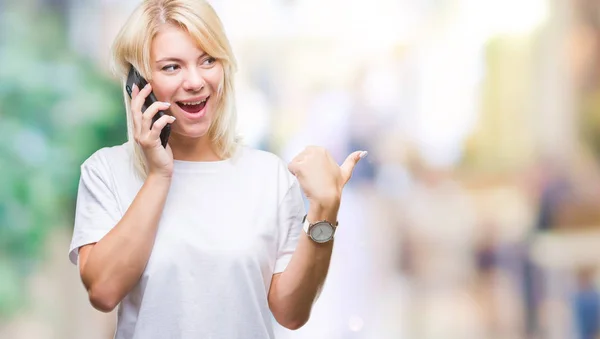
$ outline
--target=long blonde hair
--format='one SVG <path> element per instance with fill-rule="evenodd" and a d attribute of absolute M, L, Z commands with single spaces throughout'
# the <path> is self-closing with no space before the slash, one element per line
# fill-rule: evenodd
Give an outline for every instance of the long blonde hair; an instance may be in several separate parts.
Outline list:
<path fill-rule="evenodd" d="M 112 68 L 116 75 L 122 80 L 127 116 L 128 138 L 134 147 L 134 165 L 137 172 L 142 178 L 146 178 L 148 169 L 141 147 L 134 141 L 132 113 L 130 109 L 130 99 L 125 90 L 125 82 L 130 66 L 133 65 L 143 77 L 150 81 L 151 77 L 150 53 L 152 41 L 162 24 L 171 24 L 184 30 L 196 41 L 200 49 L 217 60 L 223 66 L 223 81 L 218 87 L 218 97 L 215 118 L 208 132 L 216 151 L 221 158 L 228 158 L 234 155 L 239 143 L 239 138 L 236 131 L 237 123 L 237 113 L 235 107 L 233 76 L 237 69 L 236 61 L 220 20 L 216 13 L 209 3 L 203 0 L 145 0 L 136 8 L 118 34 L 114 42 L 112 50 Z"/>

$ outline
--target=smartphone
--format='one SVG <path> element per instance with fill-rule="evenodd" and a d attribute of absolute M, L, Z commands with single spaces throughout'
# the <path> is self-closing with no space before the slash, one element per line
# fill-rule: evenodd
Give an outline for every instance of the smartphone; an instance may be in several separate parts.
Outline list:
<path fill-rule="evenodd" d="M 135 83 L 140 91 L 142 89 L 146 86 L 147 82 L 132 65 L 127 78 L 126 85 L 126 90 L 130 98 L 132 97 L 132 88 Z M 160 138 L 162 146 L 166 148 L 168 140 L 171 130 L 170 124 L 168 124 L 161 130 Z M 155 96 L 152 92 L 151 92 L 146 98 L 141 110 L 143 114 L 149 106 L 158 101 Z M 161 117 L 167 114 L 165 110 L 160 110 L 154 116 L 152 120 L 152 125 Z"/>

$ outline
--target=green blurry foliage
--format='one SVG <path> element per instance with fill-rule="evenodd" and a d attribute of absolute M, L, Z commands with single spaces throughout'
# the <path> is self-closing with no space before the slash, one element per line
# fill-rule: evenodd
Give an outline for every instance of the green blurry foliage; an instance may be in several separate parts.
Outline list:
<path fill-rule="evenodd" d="M 90 61 L 77 56 L 74 52 L 68 50 L 66 21 L 62 15 L 44 8 L 4 4 L 0 16 L 0 135 L 3 139 L 0 143 L 0 320 L 11 315 L 28 301 L 24 284 L 26 277 L 40 261 L 45 240 L 53 229 L 59 227 L 71 228 L 81 163 L 96 150 L 104 146 L 119 144 L 126 140 L 126 129 L 121 89 L 117 82 L 99 69 Z"/>

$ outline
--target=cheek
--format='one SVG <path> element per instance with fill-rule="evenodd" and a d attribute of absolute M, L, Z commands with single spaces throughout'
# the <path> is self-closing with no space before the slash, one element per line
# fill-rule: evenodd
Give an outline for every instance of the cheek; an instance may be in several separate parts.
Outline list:
<path fill-rule="evenodd" d="M 154 79 L 151 83 L 153 92 L 159 101 L 171 101 L 177 91 L 179 87 L 179 82 L 174 79 L 170 78 L 159 77 Z"/>
<path fill-rule="evenodd" d="M 215 67 L 208 72 L 206 76 L 206 80 L 211 84 L 212 89 L 216 92 L 223 81 L 224 76 L 224 72 L 222 67 L 218 66 L 220 67 Z"/>

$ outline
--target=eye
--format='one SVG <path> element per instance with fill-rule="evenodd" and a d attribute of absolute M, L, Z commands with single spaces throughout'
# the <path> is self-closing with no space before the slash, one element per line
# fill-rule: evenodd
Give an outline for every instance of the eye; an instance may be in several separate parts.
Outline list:
<path fill-rule="evenodd" d="M 179 66 L 175 64 L 172 64 L 164 66 L 161 70 L 168 72 L 174 72 Z"/>
<path fill-rule="evenodd" d="M 202 62 L 202 65 L 206 65 L 208 66 L 214 64 L 216 61 L 217 60 L 213 57 L 209 57 L 205 58 Z"/>

